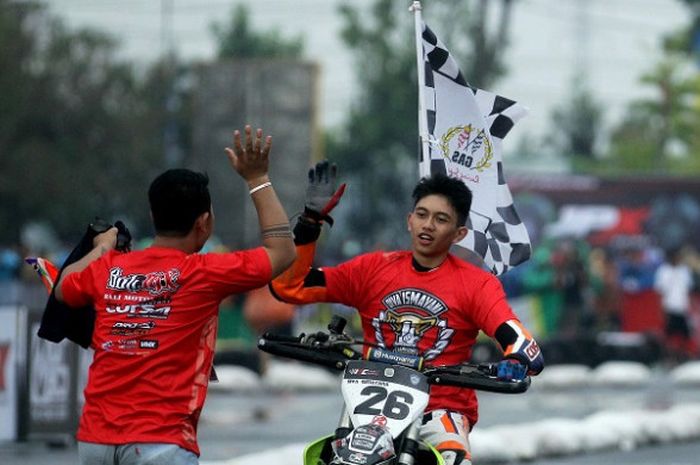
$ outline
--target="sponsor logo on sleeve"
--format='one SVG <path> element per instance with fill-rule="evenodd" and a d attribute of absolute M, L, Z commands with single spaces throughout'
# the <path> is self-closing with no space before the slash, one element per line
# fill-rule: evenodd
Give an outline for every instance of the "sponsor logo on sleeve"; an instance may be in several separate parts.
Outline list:
<path fill-rule="evenodd" d="M 540 353 L 540 349 L 536 341 L 532 340 L 531 341 L 526 347 L 524 351 L 527 357 L 532 361 L 537 358 L 537 357 Z"/>

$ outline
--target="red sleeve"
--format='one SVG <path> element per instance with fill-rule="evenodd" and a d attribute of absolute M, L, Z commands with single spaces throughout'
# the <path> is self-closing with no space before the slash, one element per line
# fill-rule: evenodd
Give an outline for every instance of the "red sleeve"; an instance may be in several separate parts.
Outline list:
<path fill-rule="evenodd" d="M 203 269 L 212 292 L 219 296 L 227 296 L 232 294 L 241 293 L 266 285 L 272 279 L 272 270 L 270 261 L 266 251 L 261 247 L 253 249 L 221 254 L 216 253 L 202 254 L 201 257 Z"/>
<path fill-rule="evenodd" d="M 89 264 L 83 271 L 71 273 L 61 280 L 61 287 L 64 303 L 70 307 L 82 307 L 95 301 L 96 297 L 95 290 L 95 280 L 94 273 L 96 264 L 102 260 L 98 259 Z"/>
<path fill-rule="evenodd" d="M 517 318 L 510 307 L 507 301 L 506 296 L 500 281 L 492 275 L 485 273 L 485 278 L 480 289 L 475 294 L 473 298 L 474 306 L 473 316 L 475 324 L 485 332 L 489 337 L 494 337 L 497 328 L 506 321 Z"/>
<path fill-rule="evenodd" d="M 323 269 L 326 279 L 327 297 L 328 301 L 340 303 L 349 306 L 357 308 L 361 307 L 361 301 L 366 295 L 364 285 L 367 281 L 368 274 L 372 274 L 377 270 L 376 258 L 382 255 L 370 253 L 358 256 L 335 267 Z"/>
<path fill-rule="evenodd" d="M 360 256 L 333 267 L 324 267 L 316 271 L 322 274 L 322 277 L 312 283 L 308 278 L 313 262 L 316 242 L 297 246 L 297 257 L 292 266 L 274 280 L 271 285 L 275 295 L 286 302 L 297 304 L 303 304 L 319 302 L 334 302 L 357 307 L 358 299 L 364 295 L 361 291 L 362 277 L 360 270 L 372 269 L 368 263 L 367 255 Z"/>

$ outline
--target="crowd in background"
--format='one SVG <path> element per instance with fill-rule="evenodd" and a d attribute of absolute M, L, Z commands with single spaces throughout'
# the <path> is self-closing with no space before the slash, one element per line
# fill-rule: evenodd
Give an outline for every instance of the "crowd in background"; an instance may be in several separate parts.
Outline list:
<path fill-rule="evenodd" d="M 647 236 L 625 237 L 620 236 L 604 246 L 593 246 L 583 239 L 564 237 L 546 240 L 536 247 L 530 260 L 504 275 L 502 279 L 510 300 L 526 310 L 542 340 L 554 337 L 572 338 L 602 332 L 642 332 L 654 337 L 679 360 L 698 356 L 700 305 L 700 257 L 694 247 L 688 245 L 665 250 L 653 245 Z M 674 276 L 670 280 L 671 290 L 665 285 L 660 270 L 671 267 L 674 255 L 679 259 L 672 267 L 683 279 Z M 687 327 L 679 329 L 669 316 L 682 316 Z"/>

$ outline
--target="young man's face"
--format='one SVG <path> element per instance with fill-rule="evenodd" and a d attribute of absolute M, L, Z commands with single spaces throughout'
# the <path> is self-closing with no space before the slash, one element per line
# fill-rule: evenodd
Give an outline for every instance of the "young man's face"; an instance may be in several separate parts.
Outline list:
<path fill-rule="evenodd" d="M 420 200 L 408 217 L 408 227 L 412 241 L 412 249 L 417 260 L 424 266 L 438 266 L 450 250 L 451 245 L 460 241 L 466 236 L 467 230 L 465 226 L 457 224 L 457 212 L 443 195 L 428 195 Z"/>

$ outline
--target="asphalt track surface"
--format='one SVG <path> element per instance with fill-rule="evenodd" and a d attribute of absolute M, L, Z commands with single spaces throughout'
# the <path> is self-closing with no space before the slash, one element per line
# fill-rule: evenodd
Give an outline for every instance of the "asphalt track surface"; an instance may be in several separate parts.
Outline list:
<path fill-rule="evenodd" d="M 200 424 L 199 433 L 202 461 L 225 460 L 271 449 L 292 443 L 306 442 L 326 434 L 334 428 L 341 403 L 339 394 L 328 392 L 281 393 L 260 391 L 244 393 L 211 391 Z M 700 401 L 700 389 L 643 388 L 549 391 L 545 392 L 532 390 L 520 396 L 507 396 L 481 393 L 480 426 L 485 427 L 505 423 L 512 419 L 519 422 L 555 417 L 582 418 L 598 410 L 636 408 L 662 404 Z M 615 450 L 591 454 L 539 459 L 528 462 L 522 465 L 700 465 L 700 441 L 645 447 L 626 451 Z M 52 447 L 44 442 L 0 443 L 0 465 L 77 465 L 77 450 L 74 446 Z M 508 438 L 504 438 L 504 448 L 508 442 Z M 512 462 L 507 465 L 521 465 Z M 480 463 L 476 457 L 474 464 Z"/>

